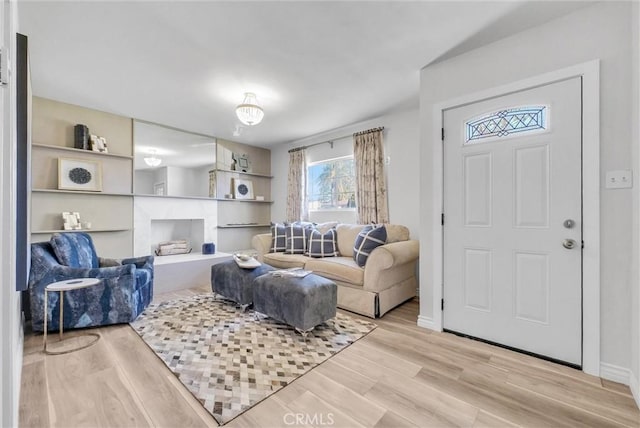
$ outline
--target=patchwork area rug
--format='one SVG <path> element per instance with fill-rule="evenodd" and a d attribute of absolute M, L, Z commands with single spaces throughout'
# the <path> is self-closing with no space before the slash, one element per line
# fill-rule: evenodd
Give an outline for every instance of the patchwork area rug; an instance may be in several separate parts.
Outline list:
<path fill-rule="evenodd" d="M 182 299 L 150 305 L 140 317 L 130 325 L 221 425 L 226 423 L 373 330 L 377 325 L 341 314 L 316 328 L 305 339 L 292 328 L 262 315 L 256 321 L 253 311 L 244 312 L 231 302 L 214 299 L 212 295 L 200 295 Z"/>

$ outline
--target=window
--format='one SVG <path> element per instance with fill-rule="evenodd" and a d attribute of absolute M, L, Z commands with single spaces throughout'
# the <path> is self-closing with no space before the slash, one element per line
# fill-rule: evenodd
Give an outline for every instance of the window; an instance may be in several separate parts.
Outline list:
<path fill-rule="evenodd" d="M 524 107 L 510 108 L 475 118 L 465 123 L 466 133 L 465 144 L 472 144 L 507 136 L 518 133 L 537 131 L 538 132 L 548 129 L 548 110 L 546 106 L 528 106 Z"/>
<path fill-rule="evenodd" d="M 307 166 L 307 185 L 308 205 L 309 211 L 343 209 L 355 209 L 355 172 L 353 156 L 339 158 L 311 163 Z"/>

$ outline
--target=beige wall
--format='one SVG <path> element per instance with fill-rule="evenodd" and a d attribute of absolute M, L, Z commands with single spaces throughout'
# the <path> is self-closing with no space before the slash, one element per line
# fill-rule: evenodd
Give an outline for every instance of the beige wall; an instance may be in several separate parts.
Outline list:
<path fill-rule="evenodd" d="M 33 117 L 32 142 L 38 144 L 53 145 L 67 147 L 74 147 L 74 125 L 83 124 L 88 127 L 90 134 L 106 137 L 109 153 L 133 156 L 132 119 L 125 117 L 38 97 L 33 97 Z"/>

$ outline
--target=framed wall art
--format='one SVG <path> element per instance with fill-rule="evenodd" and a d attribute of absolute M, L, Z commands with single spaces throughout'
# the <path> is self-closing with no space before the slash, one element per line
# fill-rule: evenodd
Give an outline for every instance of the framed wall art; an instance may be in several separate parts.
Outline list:
<path fill-rule="evenodd" d="M 244 200 L 250 199 L 254 199 L 253 185 L 251 180 L 247 180 L 234 178 L 233 181 L 233 190 L 234 198 L 239 200 L 246 199 Z"/>
<path fill-rule="evenodd" d="M 97 192 L 102 191 L 102 172 L 101 163 L 97 161 L 93 161 L 77 159 L 63 158 L 58 158 L 58 189 L 65 190 L 92 191 Z"/>

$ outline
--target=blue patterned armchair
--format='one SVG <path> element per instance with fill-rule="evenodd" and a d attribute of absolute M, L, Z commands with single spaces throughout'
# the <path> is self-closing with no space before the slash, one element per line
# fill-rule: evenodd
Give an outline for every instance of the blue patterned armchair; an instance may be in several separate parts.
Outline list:
<path fill-rule="evenodd" d="M 29 293 L 33 331 L 43 331 L 44 313 L 44 288 L 54 282 L 78 278 L 99 278 L 103 280 L 96 286 L 64 292 L 64 329 L 88 327 L 131 322 L 149 305 L 153 296 L 153 256 L 117 260 L 98 258 L 91 236 L 82 232 L 54 233 L 50 242 L 32 243 L 31 248 L 31 268 L 29 280 Z M 48 331 L 59 330 L 59 293 L 48 292 Z"/>

